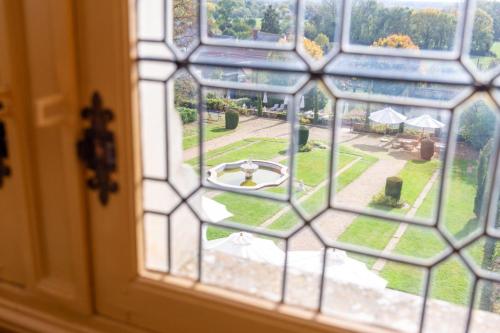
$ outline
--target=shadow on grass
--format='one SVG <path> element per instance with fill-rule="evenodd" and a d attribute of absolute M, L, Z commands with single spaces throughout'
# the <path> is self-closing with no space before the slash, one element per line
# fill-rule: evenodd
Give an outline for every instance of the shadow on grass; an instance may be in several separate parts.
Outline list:
<path fill-rule="evenodd" d="M 211 129 L 208 131 L 217 133 L 230 131 L 232 130 L 228 129 L 224 128 L 226 127 L 218 127 Z"/>
<path fill-rule="evenodd" d="M 477 218 L 473 218 L 468 221 L 460 231 L 453 235 L 456 239 L 460 240 L 463 239 L 475 231 L 479 226 L 479 222 Z"/>
<path fill-rule="evenodd" d="M 391 156 L 396 159 L 401 160 L 413 160 L 418 161 L 414 158 L 419 155 L 416 154 L 418 153 L 413 152 L 405 151 L 392 151 L 387 155 Z"/>
<path fill-rule="evenodd" d="M 288 149 L 284 149 L 286 150 L 282 150 L 277 153 L 280 155 L 284 155 L 282 156 L 288 155 Z"/>

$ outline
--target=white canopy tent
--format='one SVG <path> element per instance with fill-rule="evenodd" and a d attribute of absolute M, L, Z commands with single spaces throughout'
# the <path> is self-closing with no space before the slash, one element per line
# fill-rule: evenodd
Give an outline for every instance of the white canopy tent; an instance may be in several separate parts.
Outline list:
<path fill-rule="evenodd" d="M 249 233 L 243 232 L 237 232 L 225 238 L 205 242 L 204 248 L 208 250 L 219 251 L 231 255 L 263 263 L 280 266 L 284 266 L 285 253 L 273 241 L 256 237 Z M 357 285 L 361 287 L 380 290 L 385 288 L 388 282 L 368 269 L 364 263 L 348 257 L 344 251 L 328 249 L 326 276 L 335 281 L 342 283 L 349 283 Z M 323 255 L 322 251 L 289 251 L 288 256 L 288 267 L 293 271 L 302 273 L 321 274 L 322 270 L 322 261 Z"/>

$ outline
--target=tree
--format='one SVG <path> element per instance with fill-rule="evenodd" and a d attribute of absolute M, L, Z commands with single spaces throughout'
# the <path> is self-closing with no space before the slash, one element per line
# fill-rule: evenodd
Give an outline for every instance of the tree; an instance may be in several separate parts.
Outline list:
<path fill-rule="evenodd" d="M 338 1 L 334 0 L 323 0 L 319 2 L 308 1 L 306 7 L 306 22 L 304 26 L 305 32 L 305 37 L 314 40 L 319 32 L 327 36 L 330 41 L 335 41 L 335 35 L 338 10 L 337 7 Z M 312 31 L 310 27 L 314 27 L 314 31 Z"/>
<path fill-rule="evenodd" d="M 272 33 L 276 34 L 280 33 L 279 18 L 278 12 L 274 9 L 272 5 L 269 5 L 264 13 L 263 19 L 262 20 L 261 31 L 264 32 Z"/>
<path fill-rule="evenodd" d="M 304 24 L 304 36 L 309 39 L 314 39 L 317 34 L 317 30 L 315 24 L 309 21 L 306 21 Z"/>
<path fill-rule="evenodd" d="M 198 7 L 197 2 L 192 0 L 174 0 L 173 5 L 173 14 L 175 21 L 173 32 L 173 36 L 174 44 L 179 47 L 183 48 L 187 48 L 193 41 L 197 36 L 197 32 L 198 16 L 197 18 Z"/>
<path fill-rule="evenodd" d="M 371 45 L 373 41 L 379 38 L 377 35 L 380 30 L 379 27 L 381 26 L 383 18 L 380 14 L 384 7 L 375 0 L 368 0 L 366 1 L 359 1 L 354 4 L 351 12 L 350 39 L 351 43 L 366 45 Z"/>
<path fill-rule="evenodd" d="M 176 76 L 174 84 L 174 102 L 176 106 L 180 106 L 191 107 L 197 103 L 197 86 L 196 82 L 193 78 L 187 71 L 183 70 Z"/>
<path fill-rule="evenodd" d="M 249 38 L 251 35 L 253 26 L 251 20 L 251 13 L 244 0 L 221 0 L 216 3 L 215 8 L 207 7 L 208 11 L 208 20 L 210 24 L 210 29 L 208 30 L 212 33 L 217 32 L 223 35 L 236 37 L 239 38 Z"/>
<path fill-rule="evenodd" d="M 482 149 L 488 141 L 493 135 L 495 129 L 496 119 L 495 114 L 483 101 L 478 101 L 466 110 L 460 117 L 459 133 L 462 138 L 478 151 Z"/>
<path fill-rule="evenodd" d="M 494 40 L 496 41 L 500 41 L 500 2 L 496 1 L 479 1 L 478 3 L 478 7 L 480 8 L 490 15 L 493 19 L 493 24 Z"/>
<path fill-rule="evenodd" d="M 426 8 L 428 9 L 417 10 L 413 11 L 410 17 L 410 29 L 409 34 L 414 42 L 420 49 L 433 50 L 450 50 L 453 46 L 456 30 L 457 18 L 455 13 L 450 13 L 434 8 Z"/>
<path fill-rule="evenodd" d="M 323 56 L 323 51 L 320 46 L 313 41 L 310 40 L 304 37 L 303 41 L 303 45 L 308 54 L 313 58 L 317 60 L 321 59 Z"/>
<path fill-rule="evenodd" d="M 318 86 L 317 83 L 314 87 L 304 94 L 304 110 L 313 110 L 314 118 L 313 117 L 314 122 L 318 122 L 318 112 L 326 106 L 328 102 L 328 98 Z"/>
<path fill-rule="evenodd" d="M 318 44 L 325 53 L 328 51 L 330 42 L 328 36 L 322 33 L 319 33 L 314 40 L 315 43 Z"/>
<path fill-rule="evenodd" d="M 411 49 L 417 49 L 419 48 L 415 45 L 410 37 L 406 35 L 393 34 L 383 38 L 382 38 L 373 43 L 373 46 L 378 47 L 400 48 Z"/>
<path fill-rule="evenodd" d="M 471 54 L 478 55 L 488 55 L 491 47 L 493 43 L 494 36 L 493 25 L 493 18 L 487 13 L 483 9 L 478 8 L 475 15 L 474 20 L 472 37 L 471 46 Z"/>

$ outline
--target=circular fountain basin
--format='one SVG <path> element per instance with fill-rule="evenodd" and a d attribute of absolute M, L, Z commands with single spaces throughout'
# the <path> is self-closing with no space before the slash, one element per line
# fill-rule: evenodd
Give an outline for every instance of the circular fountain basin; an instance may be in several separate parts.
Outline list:
<path fill-rule="evenodd" d="M 240 161 L 220 164 L 208 170 L 208 181 L 219 186 L 233 189 L 244 190 L 256 190 L 267 187 L 278 186 L 284 182 L 288 177 L 288 168 L 278 163 L 264 160 L 252 160 L 251 162 L 259 167 L 252 172 L 251 178 L 246 177 L 248 174 L 241 169 L 241 166 L 249 162 L 245 160 Z"/>

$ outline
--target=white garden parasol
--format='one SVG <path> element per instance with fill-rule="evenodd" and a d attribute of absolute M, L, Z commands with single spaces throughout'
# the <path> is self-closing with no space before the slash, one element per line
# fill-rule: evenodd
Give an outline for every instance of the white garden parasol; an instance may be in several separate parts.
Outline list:
<path fill-rule="evenodd" d="M 264 92 L 263 98 L 262 102 L 265 104 L 267 104 L 268 101 L 267 92 Z"/>
<path fill-rule="evenodd" d="M 214 222 L 218 222 L 230 217 L 234 215 L 228 211 L 224 205 L 202 195 L 201 201 L 202 213 L 209 221 Z"/>
<path fill-rule="evenodd" d="M 287 94 L 284 98 L 283 104 L 286 105 L 288 105 L 288 96 Z"/>
<path fill-rule="evenodd" d="M 384 289 L 387 285 L 387 281 L 368 269 L 365 264 L 357 260 L 348 257 L 345 251 L 329 249 L 327 255 L 327 268 L 325 272 L 327 277 L 337 282 L 354 284 L 361 287 L 380 290 Z M 320 251 L 290 251 L 288 259 L 289 266 L 293 270 L 317 274 L 321 274 L 322 270 L 322 263 L 323 253 Z"/>
<path fill-rule="evenodd" d="M 205 242 L 204 246 L 206 250 L 220 251 L 230 255 L 263 263 L 280 266 L 284 266 L 285 253 L 273 241 L 256 237 L 249 233 L 243 232 L 236 232 L 225 238 Z M 344 251 L 328 249 L 326 276 L 336 282 L 353 284 L 361 287 L 382 290 L 387 285 L 387 281 L 377 275 L 368 269 L 364 263 L 348 257 Z M 288 251 L 287 267 L 292 271 L 299 273 L 309 273 L 321 275 L 322 271 L 322 267 L 323 255 L 322 251 Z"/>
<path fill-rule="evenodd" d="M 407 117 L 400 113 L 389 107 L 374 112 L 370 114 L 369 119 L 375 122 L 390 125 L 395 124 L 399 124 L 403 122 L 407 119 Z"/>
<path fill-rule="evenodd" d="M 434 129 L 441 128 L 445 126 L 445 124 L 437 120 L 426 114 L 423 115 L 415 118 L 414 118 L 407 120 L 405 123 L 411 126 L 413 126 L 425 129 L 426 128 L 430 129 Z"/>
<path fill-rule="evenodd" d="M 271 240 L 254 237 L 252 234 L 244 232 L 236 232 L 225 238 L 209 241 L 205 243 L 205 249 L 223 252 L 227 254 L 254 261 L 282 266 L 284 262 L 284 252 Z"/>

